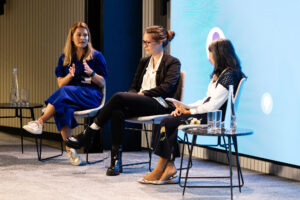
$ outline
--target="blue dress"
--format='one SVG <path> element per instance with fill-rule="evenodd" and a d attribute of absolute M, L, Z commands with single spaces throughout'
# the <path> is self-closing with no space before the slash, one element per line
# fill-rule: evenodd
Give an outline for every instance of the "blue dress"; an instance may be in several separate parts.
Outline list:
<path fill-rule="evenodd" d="M 54 106 L 56 112 L 54 116 L 55 122 L 58 129 L 59 130 L 65 126 L 69 126 L 71 129 L 75 128 L 78 124 L 74 117 L 74 112 L 77 110 L 82 110 L 94 108 L 99 106 L 103 95 L 100 90 L 99 87 L 90 80 L 88 75 L 84 73 L 83 57 L 79 62 L 76 57 L 77 56 L 73 56 L 71 63 L 68 67 L 63 65 L 64 58 L 64 54 L 62 54 L 59 59 L 58 64 L 55 71 L 57 77 L 65 77 L 69 72 L 69 66 L 70 68 L 74 62 L 75 66 L 75 74 L 73 78 L 68 85 L 62 87 L 57 90 L 47 99 L 45 101 L 46 104 L 50 103 Z M 93 59 L 86 61 L 90 68 L 100 75 L 106 79 L 107 77 L 107 73 L 106 62 L 101 52 L 95 51 L 93 55 Z"/>

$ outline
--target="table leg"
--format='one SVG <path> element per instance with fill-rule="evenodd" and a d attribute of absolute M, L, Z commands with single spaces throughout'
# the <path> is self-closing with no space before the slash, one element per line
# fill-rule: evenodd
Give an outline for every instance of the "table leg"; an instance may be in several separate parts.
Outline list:
<path fill-rule="evenodd" d="M 228 136 L 229 152 L 229 159 L 230 163 L 229 161 L 230 176 L 230 184 L 231 196 L 231 200 L 233 200 L 233 194 L 232 179 L 232 156 L 231 141 L 231 136 Z"/>
<path fill-rule="evenodd" d="M 19 115 L 20 119 L 20 123 L 21 135 L 21 143 L 22 155 L 23 153 L 23 135 L 22 122 L 22 108 L 20 108 L 20 117 Z"/>
<path fill-rule="evenodd" d="M 184 148 L 187 135 L 188 134 L 184 133 L 184 138 L 182 146 L 181 159 L 180 163 L 180 167 L 179 171 L 180 169 L 179 174 L 179 184 L 181 187 L 181 177 L 182 171 L 183 167 L 182 169 L 183 162 L 184 152 Z"/>
<path fill-rule="evenodd" d="M 238 175 L 239 188 L 239 192 L 241 192 L 241 188 L 244 184 L 244 181 L 241 168 L 240 166 L 239 155 L 238 151 L 237 138 L 235 135 L 233 138 L 232 138 L 236 154 L 237 171 Z"/>
<path fill-rule="evenodd" d="M 189 158 L 187 166 L 191 166 L 190 165 L 192 157 L 193 149 L 193 148 L 195 144 L 197 136 L 195 135 L 193 135 L 191 147 L 191 152 L 189 154 Z M 190 168 L 188 167 L 186 173 L 183 192 L 182 196 L 183 194 L 184 196 L 187 180 L 187 179 L 189 171 Z"/>
<path fill-rule="evenodd" d="M 32 120 L 35 120 L 34 112 L 33 108 L 30 109 L 31 115 Z"/>

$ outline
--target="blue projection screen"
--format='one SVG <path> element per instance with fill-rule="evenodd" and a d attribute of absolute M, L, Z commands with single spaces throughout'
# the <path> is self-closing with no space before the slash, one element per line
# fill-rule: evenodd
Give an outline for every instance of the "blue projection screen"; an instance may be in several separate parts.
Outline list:
<path fill-rule="evenodd" d="M 171 29 L 177 34 L 171 45 L 171 54 L 179 58 L 182 64 L 182 68 L 187 74 L 184 102 L 191 103 L 205 96 L 213 67 L 208 60 L 206 46 L 208 41 L 221 36 L 223 31 L 224 37 L 231 40 L 241 61 L 242 68 L 248 79 L 244 87 L 237 114 L 238 127 L 254 129 L 254 135 L 239 138 L 239 152 L 244 154 L 300 166 L 300 132 L 299 128 L 300 118 L 300 61 L 300 38 L 300 27 L 299 23 L 300 17 L 300 0 L 281 1 L 267 0 L 262 1 L 258 0 L 172 0 L 171 5 Z M 212 139 L 200 137 L 197 142 L 202 144 Z"/>

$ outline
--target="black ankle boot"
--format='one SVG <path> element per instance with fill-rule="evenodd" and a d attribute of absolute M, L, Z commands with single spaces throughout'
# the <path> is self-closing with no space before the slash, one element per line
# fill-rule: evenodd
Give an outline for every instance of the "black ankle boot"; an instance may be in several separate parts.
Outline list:
<path fill-rule="evenodd" d="M 106 175 L 109 176 L 116 176 L 122 173 L 122 149 L 118 146 L 112 146 L 111 155 L 111 165 L 107 170 Z"/>
<path fill-rule="evenodd" d="M 93 143 L 94 137 L 97 133 L 100 130 L 94 130 L 89 127 L 87 127 L 83 132 L 74 137 L 67 138 L 65 141 L 65 144 L 69 147 L 76 149 L 78 149 L 84 146 L 88 149 L 90 148 Z"/>

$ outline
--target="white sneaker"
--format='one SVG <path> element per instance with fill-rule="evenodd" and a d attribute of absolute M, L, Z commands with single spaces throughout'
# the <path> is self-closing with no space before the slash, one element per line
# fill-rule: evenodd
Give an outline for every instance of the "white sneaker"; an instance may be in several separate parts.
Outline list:
<path fill-rule="evenodd" d="M 30 133 L 35 134 L 42 134 L 42 131 L 43 127 L 41 123 L 37 120 L 33 121 L 28 122 L 28 124 L 23 126 L 23 130 L 24 129 Z"/>
<path fill-rule="evenodd" d="M 81 158 L 77 153 L 75 149 L 71 148 L 71 149 L 66 151 L 68 156 L 68 158 L 72 165 L 78 166 L 82 163 L 82 159 Z"/>

